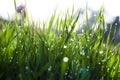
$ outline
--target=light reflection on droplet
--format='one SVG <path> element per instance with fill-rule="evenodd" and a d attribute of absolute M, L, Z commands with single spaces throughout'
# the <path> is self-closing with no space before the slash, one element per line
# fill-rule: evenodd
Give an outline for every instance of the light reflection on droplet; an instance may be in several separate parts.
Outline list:
<path fill-rule="evenodd" d="M 87 56 L 88 60 L 90 57 L 91 56 Z"/>
<path fill-rule="evenodd" d="M 9 61 L 12 62 L 12 60 Z"/>
<path fill-rule="evenodd" d="M 119 67 L 120 69 L 120 64 Z"/>
<path fill-rule="evenodd" d="M 82 33 L 84 33 L 84 29 L 82 29 Z"/>
<path fill-rule="evenodd" d="M 113 69 L 116 69 L 114 66 Z"/>
<path fill-rule="evenodd" d="M 115 27 L 116 26 L 119 24 L 115 23 Z"/>
<path fill-rule="evenodd" d="M 69 58 L 68 60 L 68 57 L 64 57 L 63 60 L 64 62 L 68 62 Z"/>
<path fill-rule="evenodd" d="M 73 55 L 75 55 L 75 52 L 73 52 Z"/>
<path fill-rule="evenodd" d="M 85 54 L 84 50 L 83 49 L 80 53 L 80 55 L 84 56 Z"/>
<path fill-rule="evenodd" d="M 99 62 L 98 64 L 100 65 L 102 63 Z"/>
<path fill-rule="evenodd" d="M 67 48 L 66 44 L 65 46 L 64 44 L 64 48 Z"/>
<path fill-rule="evenodd" d="M 105 44 L 103 44 L 103 47 L 105 47 Z"/>
<path fill-rule="evenodd" d="M 70 40 L 73 42 L 75 40 L 71 38 Z"/>
<path fill-rule="evenodd" d="M 86 69 L 86 71 L 89 71 L 89 69 Z"/>
<path fill-rule="evenodd" d="M 67 75 L 67 72 L 64 74 Z"/>
<path fill-rule="evenodd" d="M 5 29 L 2 29 L 3 32 L 5 32 Z"/>
<path fill-rule="evenodd" d="M 68 75 L 69 78 L 72 79 L 72 76 Z"/>
<path fill-rule="evenodd" d="M 91 40 L 87 39 L 88 42 Z"/>
<path fill-rule="evenodd" d="M 104 80 L 104 79 L 103 75 L 100 80 Z"/>
<path fill-rule="evenodd" d="M 98 15 L 95 14 L 92 16 L 96 17 Z"/>
<path fill-rule="evenodd" d="M 53 66 L 49 66 L 48 71 L 51 71 L 52 67 Z"/>
<path fill-rule="evenodd" d="M 88 69 L 91 67 L 87 66 Z"/>
<path fill-rule="evenodd" d="M 20 73 L 18 74 L 19 78 L 22 77 L 22 74 Z"/>
<path fill-rule="evenodd" d="M 18 64 L 18 61 L 15 63 Z"/>
<path fill-rule="evenodd" d="M 63 54 L 61 51 L 60 54 Z"/>
<path fill-rule="evenodd" d="M 103 54 L 104 52 L 103 51 L 99 51 L 99 54 Z"/>
<path fill-rule="evenodd" d="M 109 70 L 111 69 L 107 68 L 107 72 L 109 72 Z"/>
<path fill-rule="evenodd" d="M 48 50 L 50 50 L 49 47 Z"/>
<path fill-rule="evenodd" d="M 16 53 L 17 54 L 18 54 L 17 50 Z"/>
<path fill-rule="evenodd" d="M 29 68 L 30 67 L 26 66 L 25 69 L 28 70 Z"/>
<path fill-rule="evenodd" d="M 90 39 L 89 35 L 87 38 Z"/>
<path fill-rule="evenodd" d="M 32 69 L 30 72 L 33 73 Z"/>
<path fill-rule="evenodd" d="M 101 60 L 101 62 L 105 62 L 107 60 L 105 59 L 103 60 Z"/>

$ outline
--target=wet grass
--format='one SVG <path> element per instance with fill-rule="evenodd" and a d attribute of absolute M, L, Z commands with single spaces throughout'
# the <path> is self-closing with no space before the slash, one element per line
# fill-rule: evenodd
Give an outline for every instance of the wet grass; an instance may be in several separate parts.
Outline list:
<path fill-rule="evenodd" d="M 16 17 L 15 24 L 10 23 L 2 24 L 2 28 L 0 31 L 0 80 L 119 80 L 120 78 L 120 46 L 119 44 L 114 46 L 113 42 L 114 38 L 109 44 L 109 34 L 106 43 L 104 43 L 104 38 L 105 28 L 106 26 L 104 20 L 104 13 L 103 9 L 101 9 L 99 15 L 97 15 L 94 25 L 90 26 L 88 24 L 88 14 L 86 11 L 86 26 L 92 27 L 91 28 L 84 30 L 81 34 L 77 34 L 74 30 L 77 24 L 80 24 L 78 20 L 80 15 L 80 10 L 76 13 L 75 14 L 73 9 L 72 14 L 69 14 L 69 12 L 65 14 L 61 18 L 58 14 L 53 14 L 53 15 L 49 21 L 49 24 L 46 24 L 46 22 L 42 23 L 39 27 L 35 27 L 34 23 L 30 24 L 28 19 L 24 22 L 23 22 L 21 27 L 18 26 L 17 19 Z M 92 29 L 97 26 L 97 27 L 96 31 L 92 30 Z"/>

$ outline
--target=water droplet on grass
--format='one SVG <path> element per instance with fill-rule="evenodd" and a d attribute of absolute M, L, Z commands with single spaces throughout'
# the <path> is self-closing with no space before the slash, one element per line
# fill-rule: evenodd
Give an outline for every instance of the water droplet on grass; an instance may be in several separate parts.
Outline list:
<path fill-rule="evenodd" d="M 69 27 L 68 30 L 69 33 L 71 31 L 71 27 Z"/>
<path fill-rule="evenodd" d="M 109 72 L 110 68 L 107 68 L 107 72 Z"/>
<path fill-rule="evenodd" d="M 18 54 L 17 50 L 16 53 L 17 54 Z"/>
<path fill-rule="evenodd" d="M 96 17 L 98 15 L 95 14 L 92 16 Z"/>
<path fill-rule="evenodd" d="M 117 68 L 113 67 L 114 70 Z"/>
<path fill-rule="evenodd" d="M 10 57 L 10 59 L 13 59 L 13 57 Z"/>
<path fill-rule="evenodd" d="M 68 60 L 68 57 L 64 57 L 63 60 L 64 62 L 68 62 L 69 58 Z"/>
<path fill-rule="evenodd" d="M 13 60 L 10 60 L 10 64 L 12 61 Z"/>
<path fill-rule="evenodd" d="M 103 44 L 103 47 L 105 47 L 105 44 Z"/>
<path fill-rule="evenodd" d="M 104 80 L 104 79 L 103 75 L 100 80 Z"/>
<path fill-rule="evenodd" d="M 67 75 L 67 72 L 64 74 Z"/>
<path fill-rule="evenodd" d="M 85 54 L 84 50 L 83 49 L 80 53 L 80 55 L 84 56 Z"/>
<path fill-rule="evenodd" d="M 32 69 L 30 72 L 33 73 Z"/>
<path fill-rule="evenodd" d="M 88 69 L 91 67 L 87 66 Z"/>
<path fill-rule="evenodd" d="M 66 44 L 65 46 L 64 44 L 64 48 L 67 48 Z"/>
<path fill-rule="evenodd" d="M 89 69 L 86 69 L 86 71 L 89 71 Z"/>
<path fill-rule="evenodd" d="M 25 69 L 28 70 L 29 68 L 30 67 L 26 66 Z"/>
<path fill-rule="evenodd" d="M 87 56 L 88 60 L 90 57 L 91 56 Z"/>
<path fill-rule="evenodd" d="M 61 51 L 60 54 L 63 54 Z"/>
<path fill-rule="evenodd" d="M 101 60 L 101 62 L 105 62 L 107 60 L 105 59 L 103 60 Z"/>
<path fill-rule="evenodd" d="M 52 67 L 53 66 L 49 66 L 48 71 L 51 71 Z"/>
<path fill-rule="evenodd" d="M 99 51 L 99 54 L 103 54 L 103 51 Z"/>
<path fill-rule="evenodd" d="M 71 79 L 72 79 L 72 76 L 69 75 L 68 77 Z"/>
<path fill-rule="evenodd" d="M 102 63 L 99 62 L 98 64 L 100 65 Z"/>
<path fill-rule="evenodd" d="M 5 49 L 7 48 L 3 48 L 3 51 L 7 50 Z"/>
<path fill-rule="evenodd" d="M 21 72 L 20 74 L 19 72 L 18 77 L 21 78 L 22 76 Z"/>
<path fill-rule="evenodd" d="M 82 33 L 84 33 L 84 29 L 82 29 Z"/>
<path fill-rule="evenodd" d="M 75 40 L 71 38 L 70 40 L 73 42 Z"/>
<path fill-rule="evenodd" d="M 15 63 L 18 64 L 18 61 Z"/>
<path fill-rule="evenodd" d="M 49 47 L 48 50 L 50 50 Z"/>
<path fill-rule="evenodd" d="M 115 23 L 115 26 L 119 25 L 117 24 L 119 23 Z"/>

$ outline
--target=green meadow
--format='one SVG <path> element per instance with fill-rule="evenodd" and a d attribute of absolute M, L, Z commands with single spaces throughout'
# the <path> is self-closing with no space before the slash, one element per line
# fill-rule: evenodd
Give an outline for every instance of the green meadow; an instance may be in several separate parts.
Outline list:
<path fill-rule="evenodd" d="M 97 15 L 95 20 L 94 25 L 89 25 L 88 22 L 89 22 L 88 17 L 88 13 L 86 10 L 86 21 L 85 26 L 89 26 L 90 27 L 78 34 L 76 32 L 74 29 L 77 27 L 82 27 L 82 26 L 79 21 L 79 17 L 81 14 L 81 10 L 77 10 L 77 15 L 73 8 L 71 15 L 69 11 L 62 15 L 54 13 L 48 21 L 36 24 L 34 22 L 30 22 L 29 18 L 28 18 L 21 23 L 21 26 L 18 26 L 18 21 L 17 16 L 13 23 L 9 22 L 3 23 L 5 22 L 0 21 L 0 80 L 119 80 L 120 78 L 120 44 L 115 45 L 113 44 L 114 40 L 114 39 L 109 43 L 110 36 L 109 34 L 105 43 L 104 40 L 105 26 L 104 10 L 105 9 L 101 8 L 98 15 Z M 93 29 L 96 28 L 96 30 Z"/>

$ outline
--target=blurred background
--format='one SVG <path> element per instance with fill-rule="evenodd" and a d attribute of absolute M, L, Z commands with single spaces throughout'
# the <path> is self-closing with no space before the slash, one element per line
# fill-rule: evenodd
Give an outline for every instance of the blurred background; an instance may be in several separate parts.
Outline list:
<path fill-rule="evenodd" d="M 100 8 L 103 4 L 105 8 L 105 18 L 106 22 L 111 20 L 116 16 L 120 16 L 120 12 L 119 7 L 120 7 L 119 2 L 119 0 L 16 0 L 16 5 L 18 6 L 22 4 L 22 5 L 26 5 L 29 15 L 29 18 L 31 18 L 35 21 L 40 21 L 47 20 L 53 13 L 56 8 L 58 13 L 62 13 L 66 12 L 67 9 L 71 10 L 71 9 L 74 5 L 75 11 L 80 8 L 82 9 L 82 15 L 84 15 L 86 6 L 86 3 L 88 3 L 88 7 L 89 19 L 92 15 L 93 17 L 93 13 L 97 13 L 100 9 Z M 8 19 L 10 17 L 12 19 L 14 19 L 15 15 L 14 0 L 0 0 L 0 17 L 5 18 L 3 19 Z M 85 19 L 83 16 L 83 20 Z"/>

